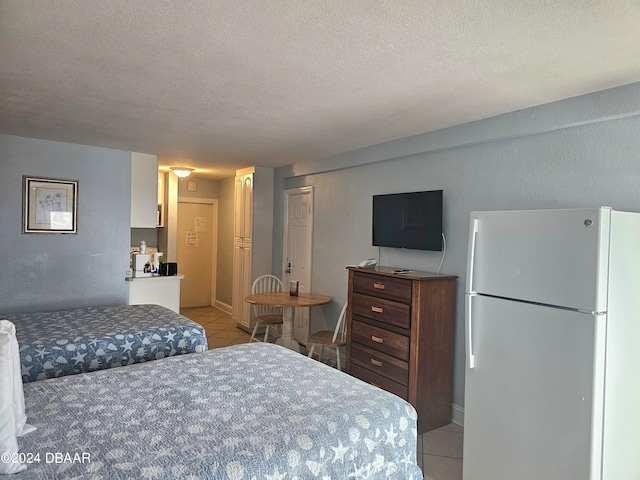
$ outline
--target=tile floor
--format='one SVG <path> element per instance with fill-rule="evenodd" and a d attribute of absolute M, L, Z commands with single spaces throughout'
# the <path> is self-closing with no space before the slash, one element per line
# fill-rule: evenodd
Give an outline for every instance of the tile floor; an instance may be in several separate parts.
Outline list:
<path fill-rule="evenodd" d="M 199 308 L 193 308 L 181 309 L 180 313 L 184 316 L 198 323 L 204 327 L 206 333 L 209 349 L 219 348 L 221 347 L 249 342 L 251 335 L 242 330 L 236 326 L 236 322 L 232 319 L 231 315 L 215 307 L 201 307 Z"/>
<path fill-rule="evenodd" d="M 418 463 L 422 470 L 426 480 L 462 480 L 463 427 L 452 423 L 451 424 L 418 436 Z"/>
<path fill-rule="evenodd" d="M 418 436 L 418 463 L 422 469 L 426 480 L 462 480 L 462 472 L 463 428 L 453 423 L 439 429 Z M 250 334 L 238 328 L 230 315 L 215 307 L 194 308 L 182 309 L 181 314 L 201 324 L 205 329 L 208 341 L 209 349 L 249 342 Z"/>

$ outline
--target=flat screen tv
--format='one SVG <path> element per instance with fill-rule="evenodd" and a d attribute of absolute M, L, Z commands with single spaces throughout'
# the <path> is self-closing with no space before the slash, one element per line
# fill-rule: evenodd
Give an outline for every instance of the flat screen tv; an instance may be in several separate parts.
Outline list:
<path fill-rule="evenodd" d="M 373 245 L 377 246 L 424 250 L 442 251 L 442 243 L 443 190 L 377 195 L 373 196 Z"/>

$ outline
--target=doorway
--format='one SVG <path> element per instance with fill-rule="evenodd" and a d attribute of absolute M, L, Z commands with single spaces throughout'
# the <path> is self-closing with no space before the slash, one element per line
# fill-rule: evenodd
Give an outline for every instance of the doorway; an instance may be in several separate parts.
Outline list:
<path fill-rule="evenodd" d="M 313 221 L 313 186 L 286 190 L 284 237 L 284 256 L 283 281 L 287 290 L 290 280 L 298 280 L 300 292 L 311 292 L 312 243 Z M 299 343 L 306 346 L 309 333 L 309 322 L 310 308 L 295 308 L 294 336 Z"/>
<path fill-rule="evenodd" d="M 215 304 L 216 295 L 217 223 L 218 204 L 216 199 L 210 199 L 183 197 L 178 197 L 177 242 L 176 255 L 180 274 L 185 276 L 181 281 L 180 308 L 211 306 Z"/>

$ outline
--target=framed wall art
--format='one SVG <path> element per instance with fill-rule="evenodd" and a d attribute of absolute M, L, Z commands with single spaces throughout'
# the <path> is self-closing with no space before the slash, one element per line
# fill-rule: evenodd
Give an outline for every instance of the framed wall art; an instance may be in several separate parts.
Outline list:
<path fill-rule="evenodd" d="M 23 233 L 77 233 L 77 222 L 78 180 L 71 180 L 23 176 Z"/>

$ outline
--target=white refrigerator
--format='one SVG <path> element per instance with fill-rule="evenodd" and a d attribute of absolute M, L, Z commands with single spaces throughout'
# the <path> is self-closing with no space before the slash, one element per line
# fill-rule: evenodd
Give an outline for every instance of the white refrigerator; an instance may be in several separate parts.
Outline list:
<path fill-rule="evenodd" d="M 466 358 L 463 471 L 463 480 L 640 480 L 640 214 L 615 211 L 607 207 L 588 209 L 481 212 L 471 213 L 466 285 Z"/>

